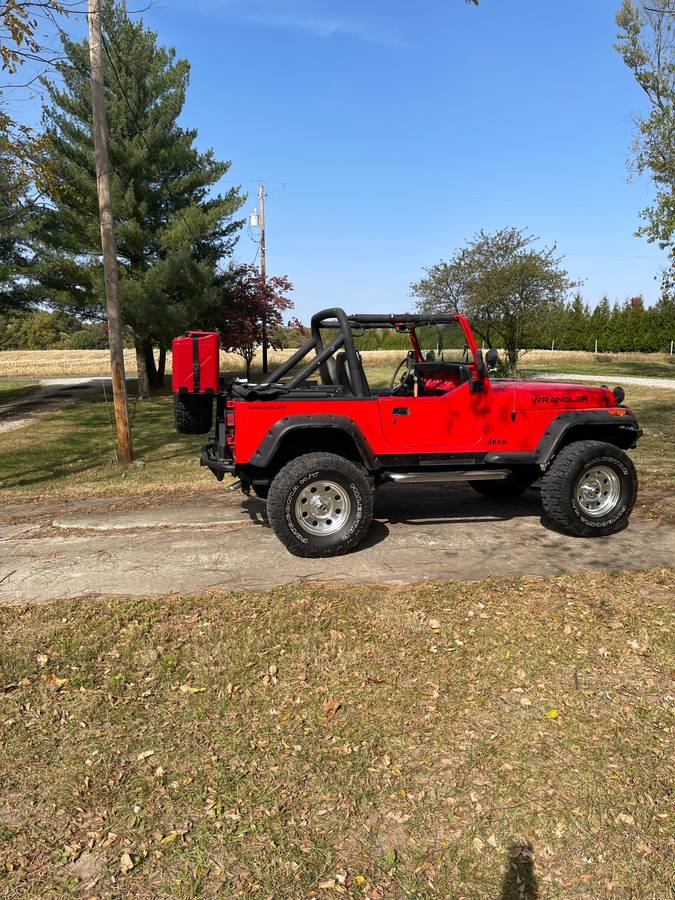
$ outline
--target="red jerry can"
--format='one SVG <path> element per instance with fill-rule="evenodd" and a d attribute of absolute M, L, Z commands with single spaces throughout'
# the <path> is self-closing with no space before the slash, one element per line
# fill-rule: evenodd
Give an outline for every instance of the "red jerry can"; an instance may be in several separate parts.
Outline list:
<path fill-rule="evenodd" d="M 207 393 L 217 393 L 219 384 L 219 335 L 213 332 L 191 331 L 186 335 L 174 339 L 172 347 L 172 392 Z"/>

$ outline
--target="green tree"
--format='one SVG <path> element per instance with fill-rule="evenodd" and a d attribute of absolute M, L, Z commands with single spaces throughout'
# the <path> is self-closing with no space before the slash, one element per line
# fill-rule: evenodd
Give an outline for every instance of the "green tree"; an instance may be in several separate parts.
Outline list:
<path fill-rule="evenodd" d="M 605 295 L 593 310 L 590 321 L 590 329 L 593 348 L 597 339 L 599 351 L 604 351 L 611 349 L 610 344 L 611 336 L 610 332 L 611 314 L 611 307 L 608 299 Z"/>
<path fill-rule="evenodd" d="M 654 336 L 656 345 L 654 349 L 664 351 L 669 351 L 671 341 L 675 340 L 675 298 L 664 294 L 655 305 L 652 310 L 654 315 Z"/>
<path fill-rule="evenodd" d="M 102 19 L 105 34 L 107 102 L 113 196 L 120 274 L 123 321 L 133 330 L 138 362 L 140 394 L 146 395 L 149 387 L 163 382 L 163 358 L 172 337 L 206 317 L 219 301 L 216 280 L 219 261 L 231 253 L 240 223 L 231 220 L 243 201 L 237 188 L 215 195 L 213 188 L 227 172 L 231 163 L 217 161 L 212 151 L 200 152 L 193 146 L 198 132 L 178 126 L 177 120 L 183 109 L 189 77 L 189 63 L 176 59 L 175 50 L 158 46 L 156 34 L 127 16 L 126 4 L 105 0 Z M 104 305 L 94 158 L 92 144 L 87 42 L 62 37 L 65 62 L 58 66 L 62 84 L 46 83 L 50 101 L 44 112 L 47 151 L 58 177 L 58 188 L 50 192 L 51 207 L 40 215 L 39 231 L 44 247 L 38 272 L 46 301 L 90 314 Z M 160 347 L 160 365 L 156 368 L 152 342 Z"/>
<path fill-rule="evenodd" d="M 616 16 L 619 32 L 616 47 L 648 99 L 651 109 L 648 116 L 638 119 L 639 134 L 635 147 L 635 165 L 639 173 L 650 172 L 657 193 L 654 203 L 642 212 L 645 223 L 637 232 L 669 252 L 670 268 L 664 275 L 663 287 L 672 293 L 675 283 L 675 7 L 671 0 L 650 0 L 646 3 L 624 0 Z"/>
<path fill-rule="evenodd" d="M 577 292 L 574 296 L 571 303 L 568 307 L 564 332 L 564 348 L 574 350 L 590 350 L 591 338 L 589 328 L 590 314 L 581 294 Z"/>
<path fill-rule="evenodd" d="M 468 315 L 476 332 L 490 345 L 499 343 L 507 350 L 509 369 L 515 372 L 520 349 L 530 345 L 542 318 L 551 314 L 573 285 L 555 253 L 555 247 L 537 249 L 533 246 L 536 240 L 532 235 L 510 226 L 490 234 L 482 231 L 447 262 L 443 261 L 426 270 L 426 277 L 411 285 L 413 293 L 419 298 L 418 307 L 423 312 L 458 310 Z"/>
<path fill-rule="evenodd" d="M 60 28 L 60 21 L 72 11 L 73 3 L 54 0 L 0 0 L 0 69 L 10 78 L 0 95 L 0 154 L 3 164 L 10 164 L 13 172 L 11 202 L 26 201 L 28 195 L 34 204 L 51 176 L 46 164 L 41 136 L 36 134 L 33 129 L 15 120 L 10 101 L 16 101 L 17 95 L 29 89 L 36 77 L 34 67 L 49 65 L 55 58 L 53 38 Z M 23 68 L 27 64 L 28 72 Z"/>
<path fill-rule="evenodd" d="M 28 269 L 31 254 L 28 236 L 26 228 L 29 212 L 23 202 L 22 190 L 17 184 L 12 158 L 0 150 L 0 314 L 29 305 L 31 297 L 26 280 L 24 276 Z"/>

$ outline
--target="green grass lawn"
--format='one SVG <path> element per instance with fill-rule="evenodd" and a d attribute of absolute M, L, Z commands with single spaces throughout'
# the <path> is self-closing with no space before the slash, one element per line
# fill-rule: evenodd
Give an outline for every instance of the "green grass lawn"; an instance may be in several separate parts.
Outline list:
<path fill-rule="evenodd" d="M 0 611 L 0 892 L 4 897 L 273 898 L 467 898 L 501 900 L 544 898 L 667 898 L 672 888 L 672 682 L 672 570 L 393 587 L 300 585 L 269 592 L 144 600 L 98 599 Z"/>
<path fill-rule="evenodd" d="M 0 382 L 0 406 L 9 402 L 27 395 L 33 392 L 38 385 L 37 381 L 24 379 L 12 380 L 1 379 Z"/>

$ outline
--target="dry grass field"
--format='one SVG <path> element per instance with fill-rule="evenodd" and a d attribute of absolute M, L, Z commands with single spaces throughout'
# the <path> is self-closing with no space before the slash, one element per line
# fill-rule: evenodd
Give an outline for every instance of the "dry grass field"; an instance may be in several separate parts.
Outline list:
<path fill-rule="evenodd" d="M 15 898 L 213 898 L 399 900 L 571 900 L 665 900 L 673 889 L 672 772 L 672 570 L 409 586 L 294 585 L 274 591 L 157 599 L 91 598 L 0 611 L 0 747 L 0 895 Z"/>
<path fill-rule="evenodd" d="M 58 350 L 36 351 L 0 351 L 0 377 L 46 377 L 69 376 L 110 376 L 110 360 L 108 350 Z M 242 359 L 235 354 L 221 353 L 221 371 L 237 371 L 243 367 Z M 124 350 L 126 375 L 135 376 L 137 372 L 135 350 Z M 293 350 L 270 353 L 270 359 L 272 366 L 289 357 Z M 171 373 L 171 354 L 167 355 L 167 372 Z"/>
<path fill-rule="evenodd" d="M 524 373 L 541 371 L 560 372 L 575 372 L 581 374 L 642 374 L 650 376 L 675 376 L 675 358 L 663 353 L 642 354 L 638 353 L 595 354 L 583 351 L 564 351 L 535 350 L 524 353 L 519 364 Z M 50 350 L 46 351 L 0 351 L 0 377 L 105 376 L 109 374 L 109 356 L 107 350 Z M 376 350 L 363 352 L 366 367 L 395 366 L 405 355 L 403 350 Z M 221 364 L 222 372 L 238 372 L 243 370 L 243 361 L 235 354 L 221 352 Z M 133 377 L 136 373 L 136 359 L 134 350 L 125 350 L 125 362 L 127 374 Z M 270 362 L 273 367 L 287 358 L 295 351 L 288 349 L 270 353 Z M 171 372 L 171 354 L 167 358 L 167 372 Z M 253 367 L 261 365 L 257 356 Z"/>

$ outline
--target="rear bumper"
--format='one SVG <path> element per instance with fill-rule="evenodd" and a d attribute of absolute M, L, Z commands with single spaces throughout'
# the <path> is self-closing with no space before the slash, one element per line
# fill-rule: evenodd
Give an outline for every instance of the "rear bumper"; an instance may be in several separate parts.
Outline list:
<path fill-rule="evenodd" d="M 201 448 L 200 465 L 206 467 L 211 470 L 216 477 L 221 481 L 225 474 L 234 474 L 236 463 L 232 460 L 219 457 L 217 450 L 217 445 L 215 440 L 211 440 Z"/>

